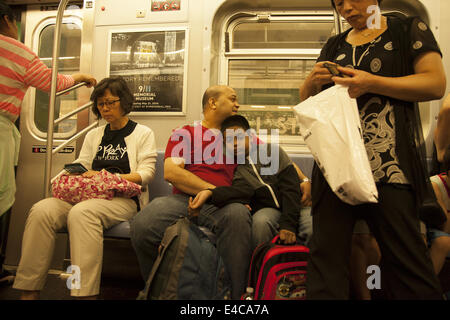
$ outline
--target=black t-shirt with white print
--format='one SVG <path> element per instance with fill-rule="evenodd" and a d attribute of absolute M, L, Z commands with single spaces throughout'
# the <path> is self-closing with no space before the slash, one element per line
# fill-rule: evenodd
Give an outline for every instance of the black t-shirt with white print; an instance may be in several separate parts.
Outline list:
<path fill-rule="evenodd" d="M 133 132 L 137 124 L 136 122 L 129 120 L 127 124 L 122 129 L 116 130 L 110 130 L 110 124 L 106 125 L 104 133 L 96 155 L 93 161 L 92 166 L 93 170 L 98 171 L 105 169 L 112 173 L 119 173 L 126 174 L 130 173 L 130 169 L 127 148 L 125 141 L 125 138 Z"/>

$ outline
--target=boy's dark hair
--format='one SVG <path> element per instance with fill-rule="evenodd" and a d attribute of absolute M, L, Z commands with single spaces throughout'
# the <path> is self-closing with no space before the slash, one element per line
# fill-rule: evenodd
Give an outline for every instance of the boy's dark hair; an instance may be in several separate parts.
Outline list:
<path fill-rule="evenodd" d="M 16 19 L 13 11 L 7 4 L 2 1 L 0 1 L 0 23 L 4 24 L 4 16 L 7 16 L 11 19 L 9 20 L 14 20 Z"/>
<path fill-rule="evenodd" d="M 224 132 L 229 128 L 232 127 L 237 127 L 241 128 L 245 131 L 249 130 L 250 128 L 249 122 L 248 122 L 246 118 L 240 115 L 232 115 L 224 120 L 221 126 L 221 131 Z"/>
<path fill-rule="evenodd" d="M 330 0 L 333 8 L 336 10 L 336 9 L 335 5 L 334 0 Z M 382 1 L 384 0 L 378 0 L 378 5 L 380 6 Z"/>
<path fill-rule="evenodd" d="M 125 115 L 131 112 L 134 100 L 134 97 L 129 88 L 127 84 L 123 78 L 119 76 L 115 76 L 113 77 L 105 78 L 98 83 L 95 87 L 89 99 L 93 102 L 92 111 L 97 116 L 97 120 L 101 118 L 101 115 L 97 107 L 97 99 L 105 94 L 106 89 L 109 89 L 112 94 L 120 98 L 120 104 L 123 111 Z"/>
<path fill-rule="evenodd" d="M 443 168 L 447 173 L 450 169 L 450 146 L 448 146 L 445 152 L 443 160 Z"/>

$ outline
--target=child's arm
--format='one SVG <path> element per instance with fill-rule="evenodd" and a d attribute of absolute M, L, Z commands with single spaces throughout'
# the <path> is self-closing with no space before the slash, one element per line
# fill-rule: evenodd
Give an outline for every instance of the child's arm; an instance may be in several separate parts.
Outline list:
<path fill-rule="evenodd" d="M 236 203 L 249 204 L 251 199 L 254 194 L 254 190 L 245 180 L 245 179 L 236 173 L 231 186 L 223 186 L 217 187 L 212 190 L 211 199 L 211 203 L 219 207 L 221 207 L 231 203 Z"/>
<path fill-rule="evenodd" d="M 280 202 L 282 214 L 279 221 L 280 229 L 284 229 L 296 233 L 298 228 L 299 215 L 301 208 L 301 200 L 300 181 L 295 168 L 293 165 L 289 165 L 283 170 L 277 174 L 277 186 L 280 192 L 281 197 Z"/>

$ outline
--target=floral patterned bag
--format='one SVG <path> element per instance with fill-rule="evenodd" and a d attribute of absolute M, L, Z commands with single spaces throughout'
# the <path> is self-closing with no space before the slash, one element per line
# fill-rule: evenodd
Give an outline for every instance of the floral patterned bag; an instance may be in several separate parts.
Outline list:
<path fill-rule="evenodd" d="M 141 186 L 120 177 L 105 170 L 101 170 L 100 173 L 88 178 L 81 175 L 69 175 L 63 174 L 52 182 L 52 190 L 53 196 L 72 204 L 75 204 L 88 199 L 101 199 L 112 200 L 113 197 L 119 197 L 132 198 L 132 197 L 141 195 Z"/>

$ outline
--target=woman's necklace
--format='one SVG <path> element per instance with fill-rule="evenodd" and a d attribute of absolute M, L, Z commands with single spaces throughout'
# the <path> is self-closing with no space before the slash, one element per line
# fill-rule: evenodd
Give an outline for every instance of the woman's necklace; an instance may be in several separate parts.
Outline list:
<path fill-rule="evenodd" d="M 380 40 L 382 34 L 378 34 L 378 36 L 370 42 L 368 46 L 361 56 L 357 63 L 356 62 L 356 45 L 352 45 L 353 51 L 353 66 L 355 67 L 359 67 L 364 57 L 369 54 L 369 50 Z M 368 28 L 360 32 L 356 36 L 357 38 L 359 34 L 359 36 L 365 38 L 369 38 L 374 36 L 375 35 L 380 32 L 383 33 L 385 29 L 386 31 L 387 25 L 387 21 L 386 17 L 382 17 L 382 23 L 381 30 L 379 29 Z M 353 29 L 352 32 L 355 32 L 355 29 Z M 355 34 L 353 34 L 353 37 L 355 37 Z"/>
<path fill-rule="evenodd" d="M 355 67 L 359 67 L 362 61 L 365 56 L 366 55 L 367 55 L 369 50 L 371 46 L 369 45 L 360 57 L 360 59 L 359 59 L 357 64 L 356 62 L 356 50 L 357 46 L 352 46 L 353 52 L 352 58 L 353 66 Z"/>
<path fill-rule="evenodd" d="M 380 36 L 375 39 L 371 41 L 365 51 L 363 52 L 358 61 L 358 63 L 356 63 L 356 50 L 357 46 L 353 45 L 352 44 L 353 54 L 352 58 L 353 60 L 353 66 L 355 67 L 359 67 L 364 57 L 369 54 L 369 50 L 373 47 L 380 37 Z"/>

